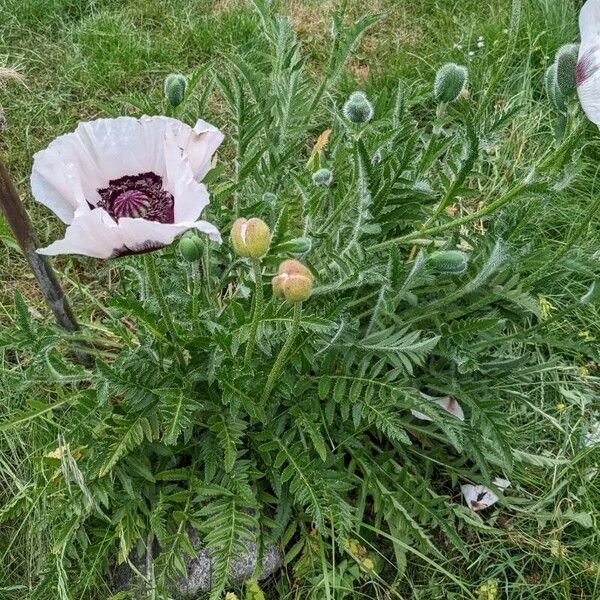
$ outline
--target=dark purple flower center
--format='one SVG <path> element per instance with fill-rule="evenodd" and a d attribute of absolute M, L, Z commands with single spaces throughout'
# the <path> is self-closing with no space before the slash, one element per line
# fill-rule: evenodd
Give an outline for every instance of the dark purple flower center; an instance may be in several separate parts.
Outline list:
<path fill-rule="evenodd" d="M 109 181 L 109 186 L 97 190 L 101 198 L 97 206 L 105 209 L 116 222 L 122 217 L 139 218 L 164 223 L 174 223 L 174 200 L 173 195 L 164 189 L 162 177 L 152 172 L 130 175 Z"/>

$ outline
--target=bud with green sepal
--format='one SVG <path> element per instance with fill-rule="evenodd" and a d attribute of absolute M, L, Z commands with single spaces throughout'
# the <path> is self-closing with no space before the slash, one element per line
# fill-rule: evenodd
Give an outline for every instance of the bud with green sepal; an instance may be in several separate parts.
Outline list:
<path fill-rule="evenodd" d="M 357 91 L 352 94 L 343 106 L 343 114 L 346 119 L 353 123 L 357 124 L 366 123 L 372 119 L 374 112 L 373 106 L 364 93 Z"/>
<path fill-rule="evenodd" d="M 565 99 L 558 84 L 558 76 L 557 63 L 554 63 L 549 66 L 545 73 L 545 88 L 550 101 L 555 110 L 562 113 L 565 112 L 566 108 Z"/>
<path fill-rule="evenodd" d="M 203 249 L 202 241 L 195 236 L 184 236 L 179 242 L 178 249 L 184 259 L 189 262 L 196 262 L 201 258 Z"/>
<path fill-rule="evenodd" d="M 278 270 L 278 275 L 273 278 L 272 283 L 274 296 L 283 298 L 289 302 L 294 303 L 306 301 L 312 295 L 313 275 L 307 267 L 295 259 L 290 259 L 282 262 Z"/>
<path fill-rule="evenodd" d="M 181 74 L 171 74 L 166 77 L 164 84 L 164 94 L 170 105 L 174 108 L 176 108 L 184 101 L 187 88 L 187 79 Z"/>
<path fill-rule="evenodd" d="M 231 241 L 235 251 L 239 256 L 257 259 L 265 255 L 269 250 L 271 239 L 271 233 L 267 224 L 259 218 L 252 218 L 248 220 L 244 218 L 239 218 L 234 223 L 231 230 Z"/>
<path fill-rule="evenodd" d="M 453 63 L 449 63 L 442 66 L 437 72 L 434 85 L 434 96 L 437 101 L 445 103 L 450 103 L 456 101 L 460 96 L 467 83 L 468 77 L 468 71 L 466 67 Z"/>
<path fill-rule="evenodd" d="M 275 250 L 279 252 L 288 252 L 294 254 L 304 254 L 308 253 L 311 249 L 312 245 L 311 239 L 306 237 L 298 237 L 300 238 L 295 238 L 283 243 L 278 245 Z"/>
<path fill-rule="evenodd" d="M 312 178 L 313 184 L 317 186 L 327 186 L 331 185 L 333 177 L 332 172 L 326 168 L 322 168 L 313 173 Z"/>
<path fill-rule="evenodd" d="M 267 192 L 263 193 L 262 198 L 263 203 L 267 204 L 270 208 L 275 208 L 278 202 L 278 199 L 277 195 L 271 192 Z"/>
<path fill-rule="evenodd" d="M 453 274 L 460 274 L 465 272 L 467 268 L 469 259 L 468 255 L 462 251 L 454 250 L 440 250 L 432 253 L 429 257 L 428 262 L 434 269 L 440 273 Z"/>
<path fill-rule="evenodd" d="M 577 89 L 576 80 L 576 69 L 578 60 L 579 44 L 567 44 L 559 48 L 556 54 L 555 62 L 556 66 L 556 83 L 560 92 L 564 98 L 574 95 Z"/>

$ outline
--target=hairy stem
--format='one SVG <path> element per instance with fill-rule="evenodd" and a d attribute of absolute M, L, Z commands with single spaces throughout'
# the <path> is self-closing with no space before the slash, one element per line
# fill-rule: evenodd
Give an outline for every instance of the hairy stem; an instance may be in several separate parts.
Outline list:
<path fill-rule="evenodd" d="M 263 304 L 263 293 L 262 272 L 260 260 L 254 258 L 253 263 L 253 267 L 255 278 L 254 307 L 250 332 L 246 348 L 244 360 L 244 364 L 246 367 L 249 363 L 251 358 L 255 343 L 258 326 L 262 316 Z"/>
<path fill-rule="evenodd" d="M 294 312 L 292 326 L 287 338 L 277 357 L 269 374 L 261 399 L 261 404 L 264 405 L 268 401 L 270 394 L 286 363 L 295 342 L 300 326 L 302 311 L 302 302 L 294 303 Z"/>
<path fill-rule="evenodd" d="M 181 366 L 185 368 L 185 360 L 179 344 L 178 337 L 176 331 L 172 314 L 162 291 L 156 267 L 156 262 L 153 253 L 146 253 L 143 258 L 149 284 L 160 308 L 164 322 L 172 342 L 176 356 Z"/>

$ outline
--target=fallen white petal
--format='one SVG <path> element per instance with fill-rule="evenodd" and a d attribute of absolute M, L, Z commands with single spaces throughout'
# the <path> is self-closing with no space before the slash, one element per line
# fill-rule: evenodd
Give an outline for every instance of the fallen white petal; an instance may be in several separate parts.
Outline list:
<path fill-rule="evenodd" d="M 487 509 L 498 501 L 498 498 L 487 486 L 466 484 L 461 486 L 461 490 L 466 503 L 473 511 L 479 511 Z"/>
<path fill-rule="evenodd" d="M 435 403 L 443 409 L 462 421 L 464 421 L 464 413 L 460 405 L 457 400 L 448 396 L 439 398 L 433 397 L 420 392 L 420 396 Z M 412 409 L 411 414 L 416 418 L 427 421 L 432 421 L 432 418 L 422 412 Z"/>

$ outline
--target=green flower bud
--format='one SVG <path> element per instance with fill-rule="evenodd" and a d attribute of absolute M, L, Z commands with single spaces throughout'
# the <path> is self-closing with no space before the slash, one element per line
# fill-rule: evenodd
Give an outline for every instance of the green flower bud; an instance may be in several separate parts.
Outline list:
<path fill-rule="evenodd" d="M 291 259 L 282 262 L 278 270 L 278 275 L 273 278 L 272 283 L 274 296 L 282 297 L 289 302 L 295 303 L 304 301 L 308 299 L 312 292 L 313 276 L 309 269 L 295 259 Z"/>
<path fill-rule="evenodd" d="M 313 184 L 317 186 L 328 186 L 332 183 L 333 175 L 330 169 L 322 168 L 313 173 L 312 178 Z"/>
<path fill-rule="evenodd" d="M 437 72 L 434 85 L 434 96 L 437 101 L 447 103 L 453 102 L 458 99 L 462 91 L 466 86 L 468 78 L 468 71 L 466 67 L 453 63 L 449 63 L 442 66 Z"/>
<path fill-rule="evenodd" d="M 232 244 L 236 253 L 241 257 L 259 258 L 265 255 L 269 250 L 271 239 L 271 233 L 267 224 L 259 218 L 254 218 L 248 219 L 240 218 L 234 222 L 230 235 Z"/>
<path fill-rule="evenodd" d="M 454 274 L 460 274 L 466 271 L 469 259 L 467 254 L 461 251 L 454 250 L 434 251 L 429 257 L 428 261 L 435 270 L 441 273 Z"/>
<path fill-rule="evenodd" d="M 565 97 L 569 97 L 575 93 L 577 88 L 576 81 L 576 68 L 578 60 L 579 44 L 567 44 L 558 49 L 555 60 L 556 66 L 556 81 L 561 94 Z"/>
<path fill-rule="evenodd" d="M 545 88 L 549 99 L 554 109 L 559 112 L 563 112 L 566 110 L 565 99 L 559 87 L 558 82 L 557 63 L 553 63 L 546 71 L 544 80 L 545 84 Z"/>
<path fill-rule="evenodd" d="M 273 193 L 269 192 L 265 192 L 262 196 L 262 201 L 272 207 L 274 207 L 277 205 L 278 199 L 277 195 Z"/>
<path fill-rule="evenodd" d="M 311 250 L 312 243 L 310 238 L 304 237 L 300 237 L 288 241 L 277 246 L 277 250 L 283 252 L 288 252 L 294 254 L 305 254 Z"/>
<path fill-rule="evenodd" d="M 178 247 L 179 251 L 185 260 L 189 262 L 193 262 L 198 261 L 201 257 L 203 248 L 202 243 L 196 236 L 185 236 L 179 242 Z"/>
<path fill-rule="evenodd" d="M 164 81 L 164 94 L 171 106 L 175 108 L 183 102 L 187 86 L 187 79 L 181 74 L 169 74 Z"/>
<path fill-rule="evenodd" d="M 366 96 L 363 92 L 354 92 L 345 103 L 342 111 L 345 118 L 353 123 L 366 123 L 372 119 L 374 111 L 373 107 Z"/>

